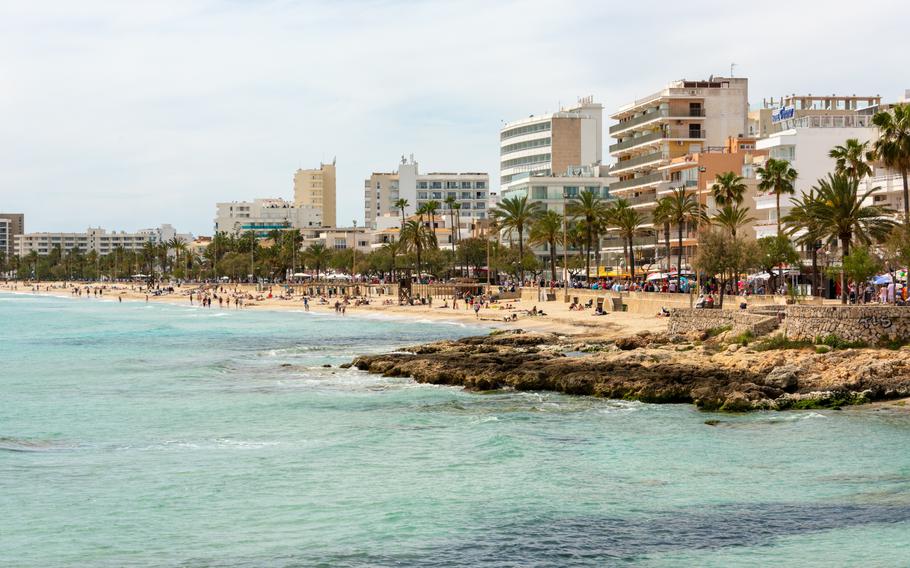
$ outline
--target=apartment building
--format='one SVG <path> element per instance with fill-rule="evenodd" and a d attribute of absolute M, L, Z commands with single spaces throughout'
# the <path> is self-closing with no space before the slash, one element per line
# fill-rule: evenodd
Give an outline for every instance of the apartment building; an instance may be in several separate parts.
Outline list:
<path fill-rule="evenodd" d="M 3 225 L 0 229 L 5 235 L 0 243 L 0 251 L 9 255 L 14 254 L 14 243 L 16 235 L 20 235 L 24 233 L 24 214 L 18 213 L 0 213 L 0 221 Z M 6 245 L 2 245 L 5 241 Z"/>
<path fill-rule="evenodd" d="M 626 199 L 635 207 L 645 212 L 652 210 L 658 199 L 671 188 L 670 171 L 662 168 L 678 158 L 725 148 L 730 138 L 740 139 L 747 130 L 748 108 L 748 78 L 711 77 L 706 80 L 675 80 L 654 93 L 624 105 L 610 116 L 616 122 L 608 131 L 617 141 L 608 148 L 615 162 L 609 171 L 619 180 L 610 184 L 610 192 L 613 197 Z M 644 260 L 655 260 L 656 235 L 652 232 L 642 236 Z M 604 251 L 615 254 L 620 249 Z"/>
<path fill-rule="evenodd" d="M 0 218 L 0 254 L 7 256 L 11 255 L 13 252 L 13 238 L 10 231 L 10 219 Z"/>
<path fill-rule="evenodd" d="M 489 201 L 489 174 L 480 172 L 433 172 L 425 174 L 419 174 L 418 164 L 412 154 L 408 159 L 403 156 L 396 172 L 374 172 L 364 183 L 364 200 L 366 223 L 368 228 L 377 228 L 382 217 L 400 217 L 400 211 L 394 204 L 400 199 L 406 199 L 405 216 L 414 215 L 418 208 L 430 201 L 440 202 L 440 212 L 446 211 L 445 201 L 451 197 L 460 205 L 460 217 L 463 225 L 468 226 L 477 220 L 486 219 Z"/>
<path fill-rule="evenodd" d="M 500 189 L 503 193 L 532 175 L 551 175 L 565 171 L 570 167 L 588 164 L 598 165 L 602 162 L 603 106 L 590 96 L 579 99 L 577 103 L 563 108 L 557 112 L 531 116 L 507 123 L 500 129 Z"/>
<path fill-rule="evenodd" d="M 323 213 L 318 207 L 311 205 L 301 205 L 278 198 L 268 198 L 249 201 L 216 203 L 215 231 L 238 235 L 248 231 L 254 231 L 259 238 L 266 238 L 271 230 L 298 229 L 321 227 L 324 221 Z"/>
<path fill-rule="evenodd" d="M 294 195 L 294 205 L 298 207 L 311 208 L 318 213 L 320 225 L 327 227 L 335 226 L 336 222 L 336 165 L 334 159 L 331 164 L 322 164 L 316 169 L 298 169 L 293 177 Z"/>
<path fill-rule="evenodd" d="M 83 233 L 46 232 L 28 233 L 15 236 L 15 252 L 21 257 L 34 252 L 40 255 L 47 255 L 58 247 L 63 253 L 74 249 L 84 253 L 93 251 L 101 255 L 107 255 L 118 249 L 139 251 L 148 243 L 159 244 L 167 242 L 176 237 L 186 242 L 191 242 L 194 237 L 190 234 L 180 234 L 170 225 L 165 224 L 153 229 L 145 229 L 135 232 L 115 231 L 109 232 L 101 228 L 89 228 Z"/>
<path fill-rule="evenodd" d="M 830 150 L 837 145 L 843 145 L 847 139 L 856 138 L 862 142 L 875 140 L 877 132 L 871 122 L 871 115 L 852 112 L 837 114 L 810 115 L 782 120 L 781 129 L 756 142 L 756 149 L 767 151 L 769 157 L 789 161 L 798 174 L 794 189 L 797 197 L 809 191 L 818 181 L 834 171 L 836 165 L 835 160 L 829 157 Z M 755 225 L 755 238 L 776 235 L 777 220 L 776 199 L 773 193 L 758 193 L 755 198 L 754 216 L 759 219 Z M 781 200 L 781 216 L 785 216 L 790 210 L 790 196 L 783 196 Z"/>

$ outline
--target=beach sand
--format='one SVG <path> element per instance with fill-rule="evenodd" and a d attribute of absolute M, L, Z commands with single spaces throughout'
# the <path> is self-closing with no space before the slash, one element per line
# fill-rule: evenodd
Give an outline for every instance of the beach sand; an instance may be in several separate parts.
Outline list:
<path fill-rule="evenodd" d="M 434 298 L 433 307 L 423 305 L 411 306 L 398 306 L 396 296 L 371 296 L 369 305 L 355 306 L 351 303 L 346 310 L 346 316 L 369 315 L 421 320 L 457 322 L 503 329 L 522 329 L 567 335 L 593 337 L 608 339 L 631 335 L 642 331 L 661 332 L 666 330 L 667 318 L 624 312 L 610 312 L 606 315 L 594 316 L 592 310 L 570 311 L 568 304 L 561 301 L 535 303 L 510 300 L 480 310 L 477 318 L 462 300 L 458 302 L 458 309 L 451 309 L 452 301 L 448 299 L 449 308 L 442 307 L 447 298 Z M 158 296 L 148 295 L 136 285 L 104 283 L 103 299 L 114 300 L 119 296 L 125 301 L 151 302 L 190 305 L 189 292 L 199 288 L 193 284 L 175 288 L 175 292 Z M 76 296 L 71 293 L 74 284 L 57 282 L 29 283 L 0 283 L 0 291 L 47 294 L 89 302 L 96 298 L 93 294 Z M 242 310 L 304 310 L 303 296 L 295 295 L 293 300 L 279 298 L 277 294 L 283 289 L 276 284 L 272 288 L 274 296 L 260 300 L 246 300 Z M 258 292 L 255 285 L 231 285 L 224 285 L 225 293 L 238 293 L 267 296 L 268 292 Z M 334 297 L 324 304 L 310 297 L 310 311 L 334 313 Z M 526 314 L 534 307 L 545 312 L 546 316 L 531 316 Z M 220 308 L 215 301 L 212 310 L 234 310 L 233 305 Z M 94 288 L 98 285 L 81 283 L 77 286 Z M 394 305 L 382 305 L 383 300 L 394 300 Z M 518 317 L 513 321 L 503 321 L 514 314 Z M 193 305 L 200 305 L 195 293 Z M 506 304 L 512 304 L 513 310 L 505 309 Z"/>

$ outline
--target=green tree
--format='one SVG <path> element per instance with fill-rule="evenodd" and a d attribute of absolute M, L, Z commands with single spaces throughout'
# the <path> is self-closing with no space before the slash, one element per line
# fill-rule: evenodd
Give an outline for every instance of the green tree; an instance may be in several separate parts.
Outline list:
<path fill-rule="evenodd" d="M 818 263 L 818 251 L 821 245 L 821 241 L 824 237 L 824 231 L 818 220 L 812 211 L 814 202 L 817 197 L 813 188 L 807 193 L 798 198 L 791 199 L 792 209 L 783 219 L 787 234 L 811 254 L 813 296 L 818 295 L 820 289 Z"/>
<path fill-rule="evenodd" d="M 532 224 L 529 236 L 529 240 L 532 244 L 539 245 L 543 245 L 548 247 L 551 272 L 551 280 L 556 282 L 556 241 L 562 232 L 563 216 L 554 211 L 548 210 L 536 218 Z"/>
<path fill-rule="evenodd" d="M 743 181 L 744 178 L 729 170 L 728 172 L 717 174 L 711 188 L 715 204 L 719 207 L 726 205 L 739 205 L 742 203 L 747 186 Z"/>
<path fill-rule="evenodd" d="M 908 188 L 908 174 L 910 174 L 910 104 L 899 104 L 894 106 L 889 110 L 877 112 L 873 117 L 872 121 L 879 131 L 879 137 L 873 144 L 869 158 L 880 161 L 889 168 L 896 171 L 901 175 L 903 183 L 903 196 L 904 218 L 905 224 L 910 225 L 910 188 Z"/>
<path fill-rule="evenodd" d="M 693 267 L 701 273 L 712 275 L 718 278 L 720 282 L 720 292 L 719 307 L 723 307 L 726 288 L 732 279 L 736 277 L 740 270 L 749 268 L 755 265 L 755 260 L 757 253 L 755 242 L 745 239 L 731 239 L 723 231 L 708 228 L 701 231 L 699 235 L 699 243 L 693 261 Z"/>
<path fill-rule="evenodd" d="M 847 139 L 844 145 L 836 145 L 829 153 L 829 157 L 835 159 L 836 163 L 835 172 L 841 174 L 860 180 L 864 177 L 872 174 L 872 169 L 866 160 L 867 153 L 868 142 L 864 142 L 860 143 L 856 138 Z"/>
<path fill-rule="evenodd" d="M 858 190 L 859 180 L 840 174 L 829 174 L 826 179 L 820 179 L 814 189 L 818 197 L 811 204 L 810 212 L 817 220 L 825 236 L 838 240 L 841 246 L 842 262 L 849 256 L 851 245 L 855 239 L 865 246 L 874 240 L 883 241 L 894 226 L 894 222 L 886 216 L 894 213 L 892 209 L 879 206 L 867 206 L 863 204 L 877 188 L 872 188 L 861 196 Z M 842 295 L 842 304 L 847 302 L 846 283 L 842 275 L 841 281 Z"/>
<path fill-rule="evenodd" d="M 764 237 L 757 240 L 758 254 L 756 260 L 757 266 L 770 275 L 771 279 L 768 287 L 772 290 L 777 290 L 777 278 L 782 276 L 782 266 L 795 264 L 799 262 L 800 257 L 787 236 L 781 235 Z M 778 273 L 775 273 L 775 268 L 778 268 Z"/>
<path fill-rule="evenodd" d="M 635 270 L 634 237 L 642 231 L 641 227 L 646 221 L 645 217 L 637 210 L 632 207 L 626 199 L 619 199 L 611 203 L 610 212 L 607 218 L 610 220 L 611 225 L 617 229 L 619 234 L 627 244 L 628 254 L 628 265 L 630 268 L 630 275 L 633 280 L 635 279 Z"/>
<path fill-rule="evenodd" d="M 600 230 L 607 216 L 607 206 L 597 192 L 585 190 L 581 192 L 567 204 L 567 215 L 576 219 L 579 226 L 583 229 L 585 237 L 585 251 L 586 281 L 589 281 L 591 252 L 594 241 L 599 239 Z"/>
<path fill-rule="evenodd" d="M 304 255 L 305 262 L 316 270 L 316 279 L 318 280 L 320 275 L 320 271 L 327 267 L 332 256 L 332 251 L 326 247 L 324 243 L 320 242 L 310 244 L 305 250 Z"/>
<path fill-rule="evenodd" d="M 729 231 L 733 239 L 737 239 L 737 234 L 740 229 L 749 223 L 755 220 L 754 218 L 749 216 L 749 208 L 740 206 L 736 204 L 726 204 L 716 213 L 712 219 L 713 223 Z"/>
<path fill-rule="evenodd" d="M 401 221 L 401 226 L 403 227 L 405 220 L 406 215 L 405 214 L 405 210 L 409 205 L 408 199 L 401 198 L 396 200 L 393 206 L 400 211 Z"/>
<path fill-rule="evenodd" d="M 529 201 L 528 196 L 524 195 L 520 197 L 516 196 L 503 199 L 490 213 L 502 229 L 516 232 L 518 236 L 519 254 L 519 265 L 524 258 L 524 243 L 523 239 L 525 230 L 540 212 L 540 203 Z M 523 268 L 519 266 L 518 274 L 520 280 L 523 280 Z"/>
<path fill-rule="evenodd" d="M 677 227 L 678 249 L 678 272 L 682 273 L 682 259 L 684 250 L 682 243 L 684 230 L 687 224 L 695 223 L 696 227 L 708 219 L 696 195 L 687 193 L 685 188 L 675 188 L 666 198 L 667 214 L 672 223 Z"/>
<path fill-rule="evenodd" d="M 410 220 L 405 222 L 404 227 L 400 230 L 399 242 L 404 249 L 410 252 L 414 252 L 416 256 L 416 271 L 419 277 L 421 270 L 423 252 L 435 245 L 435 237 L 431 231 L 421 222 L 416 220 Z"/>
<path fill-rule="evenodd" d="M 792 195 L 795 191 L 794 184 L 798 175 L 796 171 L 787 160 L 769 158 L 764 165 L 755 170 L 760 179 L 758 189 L 762 191 L 772 192 L 775 196 L 776 202 L 777 234 L 781 234 L 781 229 L 780 198 L 782 194 L 788 194 Z"/>
<path fill-rule="evenodd" d="M 873 254 L 867 246 L 859 246 L 854 248 L 849 256 L 844 258 L 843 267 L 844 274 L 857 285 L 857 302 L 861 301 L 862 295 L 860 287 L 881 271 L 883 264 L 881 260 L 877 255 Z"/>

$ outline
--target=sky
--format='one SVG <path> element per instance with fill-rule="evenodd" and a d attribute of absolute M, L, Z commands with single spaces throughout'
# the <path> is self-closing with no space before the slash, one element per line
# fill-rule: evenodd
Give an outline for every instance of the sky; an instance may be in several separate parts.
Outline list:
<path fill-rule="evenodd" d="M 81 231 L 90 226 L 130 231 L 166 223 L 198 235 L 211 235 L 216 202 L 269 197 L 293 198 L 292 180 L 295 169 L 338 160 L 338 225 L 363 222 L 363 181 L 373 171 L 394 171 L 401 156 L 413 153 L 422 171 L 486 171 L 498 186 L 498 132 L 502 122 L 553 110 L 591 94 L 608 112 L 671 81 L 729 74 L 732 62 L 737 76 L 749 77 L 749 102 L 789 93 L 881 94 L 886 101 L 898 99 L 910 85 L 905 0 L 854 2 L 812 0 L 786 3 L 728 2 L 496 1 L 336 0 L 332 1 L 160 0 L 153 2 L 0 0 L 0 212 L 25 212 L 27 231 Z"/>

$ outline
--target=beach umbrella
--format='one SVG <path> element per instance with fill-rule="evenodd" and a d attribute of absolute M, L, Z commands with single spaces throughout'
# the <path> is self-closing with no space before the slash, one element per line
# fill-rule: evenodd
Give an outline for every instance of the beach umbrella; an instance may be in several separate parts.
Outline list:
<path fill-rule="evenodd" d="M 648 282 L 667 279 L 672 275 L 665 273 L 661 273 L 659 272 L 648 275 L 647 280 Z"/>
<path fill-rule="evenodd" d="M 885 285 L 889 284 L 893 282 L 892 276 L 889 274 L 885 274 L 877 276 L 872 280 L 875 285 Z"/>

